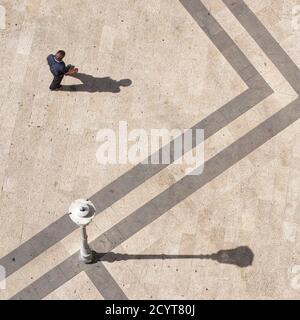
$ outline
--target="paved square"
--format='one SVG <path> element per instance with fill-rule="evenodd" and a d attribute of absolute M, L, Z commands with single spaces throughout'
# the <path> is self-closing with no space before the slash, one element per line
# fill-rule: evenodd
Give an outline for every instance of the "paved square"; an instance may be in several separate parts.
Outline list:
<path fill-rule="evenodd" d="M 298 299 L 300 295 L 300 236 L 299 232 L 300 156 L 299 116 L 300 112 L 300 73 L 299 69 L 300 5 L 299 0 L 149 0 L 74 0 L 72 6 L 64 0 L 2 0 L 0 4 L 5 14 L 4 28 L 0 30 L 0 57 L 3 76 L 0 80 L 0 203 L 0 264 L 6 271 L 6 289 L 0 291 L 0 299 Z M 203 174 L 195 176 L 186 175 L 184 165 L 175 164 L 98 164 L 96 156 L 100 143 L 97 139 L 98 131 L 105 128 L 117 131 L 120 121 L 127 121 L 129 130 L 142 128 L 148 131 L 154 128 L 204 129 L 205 160 Z M 83 197 L 91 199 L 96 206 L 96 217 L 88 228 L 90 245 L 97 253 L 95 263 L 88 265 L 79 263 L 80 232 L 66 213 L 72 200 Z M 80 75 L 63 79 L 63 90 L 52 92 L 48 89 L 51 79 L 46 60 L 47 55 L 63 48 L 67 52 L 66 61 L 79 67 Z"/>

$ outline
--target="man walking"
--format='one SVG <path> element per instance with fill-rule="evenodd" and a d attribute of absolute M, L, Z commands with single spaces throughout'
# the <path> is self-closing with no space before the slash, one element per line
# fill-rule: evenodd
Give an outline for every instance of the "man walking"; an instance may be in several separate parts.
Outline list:
<path fill-rule="evenodd" d="M 66 66 L 63 60 L 65 56 L 65 51 L 61 50 L 59 50 L 55 55 L 51 54 L 47 57 L 48 64 L 50 68 L 51 73 L 53 74 L 54 78 L 50 86 L 50 90 L 56 90 L 62 87 L 61 83 L 65 75 L 71 75 L 77 72 L 79 70 L 74 67 L 75 66 L 70 65 Z"/>

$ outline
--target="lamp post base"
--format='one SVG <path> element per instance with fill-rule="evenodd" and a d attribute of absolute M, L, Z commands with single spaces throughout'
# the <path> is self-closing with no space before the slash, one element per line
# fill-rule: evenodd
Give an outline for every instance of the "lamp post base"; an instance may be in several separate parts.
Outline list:
<path fill-rule="evenodd" d="M 84 263 L 87 264 L 89 264 L 93 262 L 94 260 L 94 255 L 93 251 L 89 250 L 85 250 L 87 249 L 83 250 L 80 250 L 79 255 L 79 260 Z"/>

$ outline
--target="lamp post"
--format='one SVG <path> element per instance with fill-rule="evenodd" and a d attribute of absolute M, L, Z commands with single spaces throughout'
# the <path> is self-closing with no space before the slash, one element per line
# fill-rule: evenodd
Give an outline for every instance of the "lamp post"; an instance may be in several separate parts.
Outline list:
<path fill-rule="evenodd" d="M 79 226 L 81 230 L 81 246 L 79 256 L 79 260 L 87 264 L 93 262 L 93 253 L 89 246 L 88 242 L 88 238 L 86 230 L 86 226 L 91 222 L 95 215 L 95 211 L 96 209 L 92 202 L 88 200 L 82 199 L 78 199 L 72 203 L 69 209 L 69 213 L 71 220 Z"/>

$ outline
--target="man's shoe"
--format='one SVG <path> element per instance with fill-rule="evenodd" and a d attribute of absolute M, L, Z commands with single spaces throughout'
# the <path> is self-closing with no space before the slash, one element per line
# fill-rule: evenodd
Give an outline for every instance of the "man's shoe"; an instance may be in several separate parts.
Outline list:
<path fill-rule="evenodd" d="M 62 88 L 62 85 L 59 86 L 55 88 L 52 88 L 50 87 L 51 92 L 52 91 L 56 91 Z"/>

